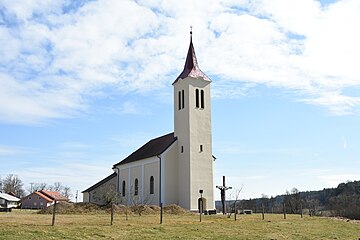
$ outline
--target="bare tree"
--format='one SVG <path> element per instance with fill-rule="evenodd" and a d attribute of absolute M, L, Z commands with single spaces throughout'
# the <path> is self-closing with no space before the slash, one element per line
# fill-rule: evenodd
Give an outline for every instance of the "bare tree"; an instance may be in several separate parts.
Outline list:
<path fill-rule="evenodd" d="M 43 190 L 47 190 L 48 188 L 48 187 L 47 183 L 41 182 L 43 183 L 32 183 L 32 186 L 30 190 L 28 191 L 32 193 L 33 192 L 35 192 Z"/>
<path fill-rule="evenodd" d="M 48 186 L 48 188 L 47 189 L 51 191 L 55 191 L 60 193 L 67 198 L 70 198 L 72 196 L 71 192 L 71 188 L 65 185 L 64 185 L 60 182 L 56 182 L 52 185 Z"/>
<path fill-rule="evenodd" d="M 292 214 L 300 213 L 301 205 L 301 200 L 300 191 L 296 188 L 292 188 L 290 192 L 286 190 L 286 194 L 284 198 L 286 205 L 287 209 L 287 213 L 288 212 Z"/>
<path fill-rule="evenodd" d="M 153 195 L 149 194 L 143 194 L 142 195 L 141 190 L 136 190 L 132 187 L 131 186 L 130 196 L 132 208 L 134 212 L 141 216 L 141 215 L 146 208 L 147 205 L 151 203 L 153 199 Z"/>
<path fill-rule="evenodd" d="M 24 195 L 23 184 L 21 180 L 17 175 L 9 174 L 2 182 L 2 188 L 4 192 L 11 192 L 15 194 L 15 195 L 19 197 L 23 197 Z"/>
<path fill-rule="evenodd" d="M 64 186 L 63 190 L 61 192 L 62 195 L 69 199 L 71 196 L 72 198 L 72 195 L 70 187 L 66 186 Z"/>
<path fill-rule="evenodd" d="M 263 221 L 265 217 L 265 210 L 268 211 L 269 207 L 269 196 L 263 193 L 261 196 L 261 207 L 262 217 Z"/>
<path fill-rule="evenodd" d="M 234 188 L 230 194 L 228 199 L 232 199 L 232 204 L 229 204 L 230 209 L 227 210 L 228 216 L 230 218 L 233 212 L 234 214 L 234 218 L 236 222 L 237 211 L 238 209 L 238 203 L 240 194 L 243 188 L 243 186 L 242 184 L 240 188 Z"/>
<path fill-rule="evenodd" d="M 275 199 L 272 195 L 271 198 L 269 200 L 269 205 L 270 209 L 269 209 L 273 215 L 274 211 L 275 203 L 276 203 Z"/>
<path fill-rule="evenodd" d="M 261 196 L 261 204 L 264 211 L 268 212 L 270 208 L 270 204 L 271 205 L 269 196 L 263 193 Z"/>
<path fill-rule="evenodd" d="M 314 216 L 318 215 L 318 208 L 320 204 L 319 200 L 317 199 L 309 199 L 306 201 L 306 205 L 308 209 L 308 211 L 310 216 Z"/>
<path fill-rule="evenodd" d="M 110 225 L 113 225 L 114 217 L 114 206 L 115 204 L 119 204 L 121 201 L 120 193 L 116 191 L 116 187 L 115 184 L 106 184 L 108 185 L 103 185 L 101 186 L 94 192 L 93 197 L 94 199 L 98 204 L 106 206 L 111 205 L 110 218 Z M 127 210 L 127 206 L 125 211 L 124 211 L 126 215 L 126 219 L 128 219 L 127 214 L 128 216 Z"/>
<path fill-rule="evenodd" d="M 62 182 L 55 182 L 54 184 L 49 186 L 48 189 L 48 190 L 53 191 L 60 192 L 62 191 L 64 187 L 61 183 Z"/>
<path fill-rule="evenodd" d="M 59 193 L 67 198 L 69 198 L 72 196 L 71 192 L 71 188 L 65 185 L 64 185 L 60 182 L 56 182 L 52 185 L 50 185 L 44 182 L 40 183 L 31 183 L 31 188 L 27 190 L 30 192 L 30 193 L 44 190 L 51 191 L 59 192 Z"/>
<path fill-rule="evenodd" d="M 120 204 L 123 204 L 123 211 L 125 215 L 127 221 L 128 220 L 129 212 L 130 214 L 131 210 L 129 206 L 128 205 L 128 201 L 126 197 L 121 197 L 120 200 Z"/>
<path fill-rule="evenodd" d="M 118 204 L 121 202 L 120 193 L 116 191 L 116 188 L 114 184 L 107 184 L 109 185 L 104 185 L 100 187 L 93 193 L 93 197 L 96 202 L 101 205 Z"/>

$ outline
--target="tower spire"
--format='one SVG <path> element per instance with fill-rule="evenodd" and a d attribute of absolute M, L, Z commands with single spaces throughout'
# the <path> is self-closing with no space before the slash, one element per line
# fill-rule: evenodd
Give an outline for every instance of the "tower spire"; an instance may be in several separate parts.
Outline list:
<path fill-rule="evenodd" d="M 176 79 L 173 84 L 177 82 L 179 79 L 183 79 L 187 77 L 200 78 L 200 77 L 207 81 L 211 81 L 210 80 L 200 69 L 198 65 L 198 64 L 194 48 L 192 41 L 192 26 L 190 26 L 190 43 L 186 59 L 183 71 L 182 72 Z"/>

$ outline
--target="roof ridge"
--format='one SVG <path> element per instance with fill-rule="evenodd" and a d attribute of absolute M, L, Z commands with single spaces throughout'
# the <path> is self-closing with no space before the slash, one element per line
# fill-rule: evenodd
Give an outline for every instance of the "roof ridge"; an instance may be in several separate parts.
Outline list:
<path fill-rule="evenodd" d="M 50 195 L 49 195 L 48 191 L 44 190 L 40 190 L 40 191 L 35 192 L 38 193 L 39 193 L 46 196 L 47 197 L 53 200 L 54 200 L 54 197 Z"/>
<path fill-rule="evenodd" d="M 34 192 L 34 194 L 38 195 L 44 198 L 46 200 L 51 201 L 55 200 L 53 198 L 45 194 L 40 191 L 36 191 L 38 192 Z"/>
<path fill-rule="evenodd" d="M 118 165 L 140 160 L 158 155 L 163 153 L 172 143 L 176 141 L 177 137 L 176 139 L 174 132 L 173 132 L 166 134 L 153 139 L 151 139 L 148 141 L 125 158 L 119 162 L 113 165 L 113 168 Z"/>
<path fill-rule="evenodd" d="M 169 135 L 174 134 L 174 132 L 173 132 L 166 134 L 152 139 L 148 141 L 151 141 L 159 139 L 163 137 L 165 137 Z"/>
<path fill-rule="evenodd" d="M 45 195 L 54 200 L 63 200 L 68 199 L 68 198 L 58 191 L 53 191 L 43 190 L 38 191 Z"/>
<path fill-rule="evenodd" d="M 96 188 L 104 183 L 108 181 L 112 178 L 118 175 L 116 174 L 118 173 L 114 172 L 113 173 L 101 180 L 88 188 L 86 190 L 82 191 L 82 193 L 91 191 L 92 190 Z"/>

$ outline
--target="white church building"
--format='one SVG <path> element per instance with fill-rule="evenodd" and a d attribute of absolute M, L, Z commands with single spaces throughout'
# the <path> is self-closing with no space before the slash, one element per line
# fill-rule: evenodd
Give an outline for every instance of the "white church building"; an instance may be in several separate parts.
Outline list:
<path fill-rule="evenodd" d="M 199 68 L 192 40 L 192 32 L 190 32 L 190 43 L 184 68 L 181 73 L 172 84 L 174 89 L 174 132 L 152 139 L 121 161 L 113 165 L 114 173 L 94 185 L 83 191 L 83 202 L 97 202 L 95 195 L 100 189 L 113 186 L 125 204 L 132 204 L 134 197 L 144 204 L 162 205 L 176 204 L 186 209 L 195 211 L 199 209 L 200 198 L 202 194 L 203 210 L 215 210 L 214 201 L 213 168 L 215 158 L 212 154 L 211 107 L 210 88 L 210 80 Z"/>

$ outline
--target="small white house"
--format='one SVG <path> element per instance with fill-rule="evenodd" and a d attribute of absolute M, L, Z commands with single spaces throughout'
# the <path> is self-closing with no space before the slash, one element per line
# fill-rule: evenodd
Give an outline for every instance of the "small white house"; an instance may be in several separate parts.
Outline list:
<path fill-rule="evenodd" d="M 9 194 L 0 192 L 0 208 L 14 208 L 18 207 L 19 204 L 21 199 L 20 199 Z"/>

